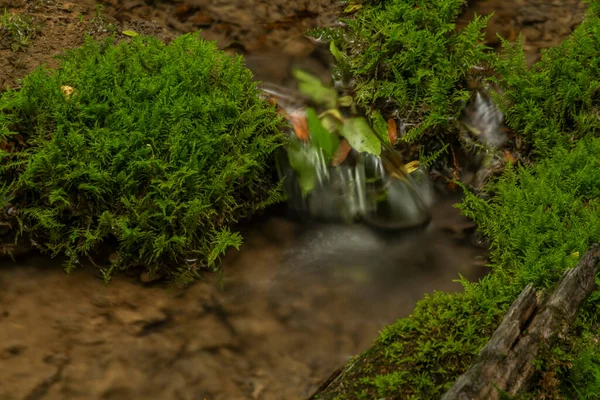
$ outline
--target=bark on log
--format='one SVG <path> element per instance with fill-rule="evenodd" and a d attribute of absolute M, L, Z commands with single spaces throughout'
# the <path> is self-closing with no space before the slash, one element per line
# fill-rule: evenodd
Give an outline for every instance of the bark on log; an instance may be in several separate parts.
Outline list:
<path fill-rule="evenodd" d="M 532 363 L 536 358 L 540 347 L 556 337 L 563 335 L 568 331 L 570 323 L 574 320 L 580 306 L 596 287 L 595 278 L 597 267 L 600 261 L 600 245 L 594 243 L 575 268 L 567 270 L 556 288 L 550 295 L 546 296 L 537 293 L 531 285 L 527 286 L 513 304 L 486 346 L 480 351 L 476 363 L 456 381 L 452 388 L 443 396 L 442 400 L 500 399 L 500 390 L 513 396 L 529 387 L 534 376 L 535 369 Z"/>

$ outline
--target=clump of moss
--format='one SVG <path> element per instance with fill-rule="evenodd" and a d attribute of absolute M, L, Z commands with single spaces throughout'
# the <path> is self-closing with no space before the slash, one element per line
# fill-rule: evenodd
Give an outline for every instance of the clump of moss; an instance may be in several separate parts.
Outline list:
<path fill-rule="evenodd" d="M 11 49 L 14 51 L 22 51 L 29 45 L 31 40 L 38 34 L 41 29 L 41 25 L 33 16 L 25 14 L 14 14 L 10 13 L 5 9 L 0 21 L 0 46 Z"/>
<path fill-rule="evenodd" d="M 137 37 L 129 42 L 114 43 L 113 37 L 101 42 L 87 39 L 83 47 L 67 52 L 58 71 L 38 69 L 23 80 L 21 90 L 4 92 L 0 98 L 0 207 L 7 219 L 11 209 L 21 234 L 26 234 L 37 247 L 54 255 L 67 255 L 69 271 L 81 261 L 107 247 L 116 249 L 111 258 L 112 266 L 103 270 L 107 280 L 115 270 L 142 264 L 151 275 L 168 275 L 182 283 L 194 278 L 203 267 L 216 268 L 218 258 L 227 248 L 240 246 L 242 238 L 229 230 L 232 224 L 281 199 L 280 188 L 269 172 L 270 155 L 282 143 L 281 120 L 272 106 L 260 99 L 257 87 L 241 58 L 234 58 L 217 49 L 214 43 L 201 40 L 197 35 L 183 35 L 167 45 L 151 37 Z"/>
<path fill-rule="evenodd" d="M 439 398 L 470 365 L 497 325 L 512 302 L 527 284 L 532 283 L 539 288 L 552 288 L 566 268 L 574 267 L 591 243 L 600 242 L 600 140 L 597 136 L 600 71 L 597 67 L 597 55 L 600 51 L 600 2 L 592 1 L 589 6 L 585 20 L 566 41 L 554 49 L 545 52 L 540 62 L 530 69 L 526 67 L 521 45 L 506 45 L 506 56 L 492 65 L 501 75 L 496 81 L 504 90 L 504 95 L 495 95 L 502 103 L 509 125 L 526 144 L 535 161 L 534 165 L 508 167 L 500 177 L 488 183 L 483 193 L 487 199 L 469 192 L 459 206 L 465 215 L 472 218 L 491 241 L 490 265 L 492 272 L 478 283 L 462 282 L 466 291 L 455 294 L 435 293 L 419 302 L 413 313 L 385 329 L 370 350 L 351 361 L 336 384 L 317 397 L 321 399 L 413 398 L 424 399 Z M 600 348 L 599 339 L 600 291 L 592 294 L 581 311 L 570 335 L 551 344 L 539 357 L 537 385 L 522 398 L 543 398 L 551 392 L 555 398 L 596 398 L 600 384 Z"/>
<path fill-rule="evenodd" d="M 345 27 L 314 30 L 313 35 L 331 40 L 331 51 L 337 62 L 334 72 L 334 79 L 349 88 L 358 104 L 368 110 L 373 108 L 383 111 L 386 117 L 399 118 L 406 130 L 404 140 L 409 141 L 421 139 L 423 135 L 457 135 L 454 120 L 459 117 L 462 104 L 470 97 L 466 82 L 475 75 L 472 67 L 483 67 L 491 60 L 483 41 L 483 32 L 488 18 L 477 17 L 461 31 L 456 30 L 455 21 L 464 4 L 463 0 L 390 0 L 366 2 L 351 18 L 344 19 Z"/>
<path fill-rule="evenodd" d="M 600 7 L 596 1 L 590 1 L 585 21 L 573 32 L 569 39 L 559 46 L 544 50 L 544 55 L 540 61 L 531 68 L 527 68 L 521 42 L 513 44 L 504 41 L 505 56 L 496 62 L 494 67 L 500 77 L 497 81 L 504 91 L 504 95 L 496 97 L 506 114 L 506 123 L 512 129 L 525 141 L 526 149 L 541 157 L 548 154 L 557 146 L 567 146 L 574 141 L 591 132 L 597 132 L 600 128 L 600 74 L 598 70 L 600 63 L 597 55 L 600 51 L 600 26 L 597 22 L 598 11 Z"/>

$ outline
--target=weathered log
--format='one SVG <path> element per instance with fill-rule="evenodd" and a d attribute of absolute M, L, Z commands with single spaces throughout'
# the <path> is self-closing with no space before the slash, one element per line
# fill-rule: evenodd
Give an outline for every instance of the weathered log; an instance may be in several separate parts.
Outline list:
<path fill-rule="evenodd" d="M 499 399 L 501 391 L 513 396 L 529 388 L 535 373 L 533 362 L 537 357 L 540 347 L 548 343 L 554 338 L 566 334 L 582 303 L 596 287 L 595 276 L 600 259 L 600 245 L 594 243 L 575 268 L 567 270 L 556 288 L 551 294 L 545 296 L 541 293 L 537 293 L 531 285 L 527 286 L 511 306 L 500 325 L 494 333 L 488 343 L 480 352 L 474 365 L 461 375 L 449 391 L 444 394 L 441 400 Z"/>

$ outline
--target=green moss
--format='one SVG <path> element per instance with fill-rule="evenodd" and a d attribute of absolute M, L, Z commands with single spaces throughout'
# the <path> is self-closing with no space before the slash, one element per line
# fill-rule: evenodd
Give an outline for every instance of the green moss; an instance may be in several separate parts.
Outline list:
<path fill-rule="evenodd" d="M 0 142 L 5 148 L 0 154 L 0 211 L 12 205 L 18 212 L 18 224 L 39 248 L 54 255 L 65 254 L 68 258 L 67 271 L 78 265 L 81 260 L 107 247 L 116 249 L 112 267 L 103 271 L 107 280 L 114 270 L 142 264 L 150 273 L 177 277 L 179 282 L 187 282 L 203 268 L 216 268 L 219 256 L 230 246 L 239 247 L 242 238 L 229 230 L 232 224 L 281 199 L 279 188 L 269 172 L 270 154 L 282 143 L 281 120 L 272 106 L 259 99 L 258 90 L 243 62 L 218 50 L 214 43 L 200 40 L 198 35 L 183 35 L 167 45 L 151 37 L 140 37 L 115 45 L 113 38 L 100 42 L 88 39 L 83 47 L 67 52 L 58 71 L 39 69 L 24 79 L 20 90 L 4 92 L 0 98 Z"/>
<path fill-rule="evenodd" d="M 384 329 L 372 348 L 347 365 L 340 380 L 317 398 L 355 399 L 359 398 L 414 399 L 439 398 L 466 369 L 497 326 L 509 306 L 529 282 L 540 288 L 551 288 L 566 269 L 575 266 L 591 243 L 600 241 L 600 139 L 598 135 L 598 117 L 600 70 L 597 56 L 600 52 L 600 2 L 594 0 L 589 6 L 585 20 L 567 40 L 556 48 L 545 52 L 540 62 L 530 69 L 525 66 L 521 45 L 507 45 L 507 55 L 493 65 L 500 74 L 498 82 L 504 89 L 504 95 L 498 95 L 508 116 L 508 124 L 526 144 L 525 155 L 533 155 L 534 165 L 508 167 L 501 176 L 487 185 L 481 197 L 466 190 L 466 198 L 459 206 L 464 214 L 472 218 L 491 241 L 490 274 L 476 284 L 463 281 L 464 293 L 450 294 L 436 293 L 421 300 L 411 315 Z M 600 292 L 596 291 L 588 300 L 578 316 L 570 336 L 555 341 L 539 356 L 537 385 L 520 398 L 597 398 L 600 382 L 600 347 L 598 343 L 600 306 Z"/>
<path fill-rule="evenodd" d="M 483 32 L 488 18 L 477 18 L 460 32 L 456 31 L 455 20 L 465 2 L 461 0 L 389 0 L 369 2 L 351 17 L 344 20 L 346 27 L 333 29 L 318 29 L 312 35 L 331 39 L 332 54 L 336 57 L 337 65 L 334 74 L 335 79 L 348 85 L 359 105 L 369 110 L 373 106 L 389 116 L 396 114 L 407 127 L 405 141 L 422 139 L 422 135 L 456 135 L 454 120 L 459 117 L 461 105 L 469 96 L 467 81 L 473 74 L 472 67 L 482 67 L 491 60 L 483 43 Z"/>
<path fill-rule="evenodd" d="M 600 99 L 598 92 L 600 88 L 600 60 L 597 56 L 600 52 L 600 24 L 598 20 L 600 5 L 594 0 L 589 4 L 585 21 L 559 46 L 545 50 L 541 61 L 530 69 L 526 67 L 524 56 L 520 42 L 513 44 L 504 42 L 505 56 L 494 65 L 500 76 L 499 84 L 505 91 L 504 95 L 498 97 L 506 115 L 507 125 L 519 134 L 531 151 L 540 156 L 546 155 L 556 146 L 567 146 L 572 142 L 591 132 L 596 132 L 600 127 L 599 111 Z"/>

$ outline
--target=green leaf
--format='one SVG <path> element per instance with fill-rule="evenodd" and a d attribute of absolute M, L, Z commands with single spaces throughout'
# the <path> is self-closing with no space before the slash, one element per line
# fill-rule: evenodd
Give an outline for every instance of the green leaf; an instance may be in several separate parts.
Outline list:
<path fill-rule="evenodd" d="M 127 35 L 125 36 L 136 37 L 140 35 L 136 32 L 132 30 L 126 30 L 122 31 L 122 34 Z"/>
<path fill-rule="evenodd" d="M 335 107 L 337 103 L 337 92 L 332 88 L 325 87 L 318 78 L 304 71 L 295 68 L 292 72 L 293 76 L 298 80 L 298 88 L 301 93 L 317 103 L 329 108 Z"/>
<path fill-rule="evenodd" d="M 343 107 L 348 107 L 353 104 L 353 100 L 352 96 L 348 95 L 342 97 L 338 100 L 338 104 Z"/>
<path fill-rule="evenodd" d="M 372 122 L 374 131 L 384 142 L 391 144 L 388 133 L 388 125 L 383 117 L 380 112 L 374 111 L 371 115 Z"/>
<path fill-rule="evenodd" d="M 359 152 L 366 152 L 378 156 L 381 154 L 381 143 L 377 136 L 365 118 L 360 117 L 356 118 L 352 118 L 345 121 L 342 128 L 342 134 L 348 141 L 352 148 Z"/>
<path fill-rule="evenodd" d="M 331 133 L 324 127 L 315 110 L 311 108 L 307 108 L 306 113 L 312 145 L 323 150 L 327 162 L 329 162 L 338 146 L 340 141 L 337 135 Z"/>
<path fill-rule="evenodd" d="M 359 3 L 351 3 L 345 8 L 343 12 L 346 13 L 352 13 L 357 11 L 363 7 L 363 4 Z"/>
<path fill-rule="evenodd" d="M 344 58 L 344 54 L 338 49 L 333 40 L 331 40 L 330 45 L 330 51 L 331 53 L 338 62 L 339 62 Z"/>
<path fill-rule="evenodd" d="M 338 132 L 339 132 L 342 126 L 342 121 L 331 114 L 327 113 L 328 114 L 322 114 L 321 119 L 321 124 L 322 122 L 324 128 L 329 132 L 334 135 Z"/>
<path fill-rule="evenodd" d="M 318 162 L 318 154 L 316 153 L 318 150 L 311 146 L 306 146 L 302 143 L 296 140 L 290 142 L 287 148 L 288 159 L 292 168 L 296 171 L 298 184 L 299 184 L 303 195 L 306 196 L 315 186 L 317 179 L 315 166 L 315 162 Z"/>

